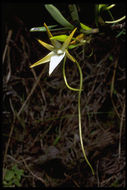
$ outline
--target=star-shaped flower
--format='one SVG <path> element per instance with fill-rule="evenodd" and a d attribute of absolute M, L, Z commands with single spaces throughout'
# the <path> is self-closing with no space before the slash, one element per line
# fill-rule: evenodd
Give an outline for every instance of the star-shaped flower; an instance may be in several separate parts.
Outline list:
<path fill-rule="evenodd" d="M 54 37 L 53 36 L 49 30 L 46 24 L 44 22 L 44 25 L 46 29 L 52 45 L 49 44 L 42 41 L 43 40 L 38 40 L 39 43 L 46 48 L 51 51 L 50 53 L 43 58 L 38 61 L 29 67 L 32 68 L 36 66 L 40 65 L 47 62 L 51 62 L 49 64 L 49 75 L 51 75 L 51 74 L 58 65 L 61 62 L 65 55 L 72 61 L 74 62 L 76 61 L 70 54 L 67 49 L 72 38 L 77 28 L 74 29 L 64 42 L 63 44 L 62 44 L 56 40 L 50 38 Z"/>

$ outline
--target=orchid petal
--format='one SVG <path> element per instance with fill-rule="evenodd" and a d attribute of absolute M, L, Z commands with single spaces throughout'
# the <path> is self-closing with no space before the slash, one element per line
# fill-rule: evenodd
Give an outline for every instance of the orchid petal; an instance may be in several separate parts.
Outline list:
<path fill-rule="evenodd" d="M 52 55 L 51 60 L 49 66 L 49 75 L 51 75 L 51 74 L 58 65 L 62 60 L 64 58 L 65 54 L 65 52 L 59 55 L 57 54 Z"/>
<path fill-rule="evenodd" d="M 55 48 L 51 45 L 42 41 L 43 40 L 38 40 L 39 43 L 46 48 L 51 51 Z"/>
<path fill-rule="evenodd" d="M 65 50 L 66 54 L 66 55 L 72 62 L 76 62 L 76 59 L 67 51 L 69 50 Z"/>
<path fill-rule="evenodd" d="M 60 48 L 61 44 L 57 41 L 53 39 L 50 39 L 50 38 L 54 37 L 53 36 L 48 28 L 48 27 L 45 22 L 44 25 L 47 31 L 49 38 L 53 46 L 57 47 L 55 48 Z"/>
<path fill-rule="evenodd" d="M 48 28 L 48 27 L 45 22 L 44 25 L 47 31 L 49 38 L 53 37 L 53 36 Z"/>
<path fill-rule="evenodd" d="M 36 62 L 32 65 L 29 67 L 32 68 L 34 67 L 42 64 L 50 61 L 52 56 L 54 55 L 54 52 L 51 52 L 43 58 Z"/>
<path fill-rule="evenodd" d="M 64 51 L 68 46 L 74 34 L 77 29 L 78 28 L 75 28 L 65 41 L 63 44 L 61 49 Z"/>

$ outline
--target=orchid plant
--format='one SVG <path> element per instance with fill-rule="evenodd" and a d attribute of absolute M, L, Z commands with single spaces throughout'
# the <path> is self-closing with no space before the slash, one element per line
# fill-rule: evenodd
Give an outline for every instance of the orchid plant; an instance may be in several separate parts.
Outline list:
<path fill-rule="evenodd" d="M 95 174 L 93 168 L 87 158 L 84 148 L 82 135 L 81 118 L 81 110 L 80 106 L 81 102 L 81 95 L 83 83 L 83 78 L 82 71 L 80 65 L 76 59 L 69 53 L 68 49 L 72 49 L 76 47 L 81 46 L 85 44 L 90 42 L 92 34 L 97 33 L 99 32 L 99 28 L 92 28 L 80 22 L 77 9 L 75 4 L 70 4 L 69 7 L 71 15 L 73 21 L 77 21 L 80 27 L 78 29 L 81 33 L 76 37 L 74 39 L 74 35 L 77 29 L 77 28 L 66 19 L 54 5 L 50 4 L 46 4 L 45 7 L 54 20 L 62 26 L 62 28 L 57 28 L 56 29 L 57 25 L 53 25 L 47 26 L 44 22 L 44 27 L 35 27 L 30 29 L 31 32 L 43 32 L 47 31 L 51 44 L 46 43 L 43 41 L 39 39 L 38 41 L 39 43 L 50 51 L 47 55 L 35 63 L 30 66 L 30 68 L 49 62 L 49 76 L 51 75 L 56 68 L 60 63 L 63 59 L 63 77 L 66 85 L 70 90 L 77 91 L 78 93 L 78 111 L 79 131 L 80 141 L 83 154 L 85 159 L 91 170 L 93 175 Z M 126 18 L 126 16 L 123 16 L 122 18 L 115 20 L 111 13 L 110 9 L 114 7 L 116 5 L 114 4 L 109 5 L 105 4 L 99 4 L 95 5 L 95 23 L 97 27 L 101 24 L 115 24 L 119 22 L 120 22 Z M 79 88 L 73 88 L 68 84 L 65 72 L 65 66 L 66 58 L 68 58 L 77 65 L 78 71 L 79 69 L 80 79 L 80 83 Z M 69 36 L 65 35 L 66 34 L 62 35 L 53 36 L 50 31 L 67 31 L 65 30 L 70 30 L 71 32 Z M 102 10 L 103 11 L 108 11 L 109 14 L 112 20 L 113 21 L 104 21 L 101 15 Z M 85 35 L 87 35 L 87 39 L 86 37 L 85 39 Z"/>
<path fill-rule="evenodd" d="M 73 56 L 68 52 L 68 48 L 73 36 L 76 31 L 77 28 L 74 29 L 71 33 L 66 39 L 62 45 L 59 41 L 58 41 L 54 39 L 53 40 L 53 36 L 49 30 L 46 24 L 44 22 L 44 25 L 46 29 L 51 42 L 51 44 L 46 43 L 41 40 L 38 40 L 39 43 L 43 46 L 49 50 L 50 50 L 50 53 L 43 58 L 38 61 L 30 66 L 30 68 L 32 68 L 39 65 L 43 64 L 47 62 L 51 62 L 49 64 L 49 75 L 53 74 L 52 73 L 63 59 L 64 59 L 63 69 L 63 73 L 64 79 L 66 85 L 69 89 L 74 91 L 78 91 L 78 107 L 79 125 L 79 133 L 81 146 L 84 157 L 87 163 L 91 169 L 93 175 L 94 175 L 94 171 L 93 168 L 87 158 L 84 148 L 82 136 L 81 118 L 81 113 L 80 104 L 81 94 L 83 82 L 83 77 L 81 68 L 79 64 Z M 70 87 L 67 81 L 65 73 L 65 65 L 66 57 L 68 57 L 72 62 L 76 63 L 77 66 L 80 74 L 80 84 L 79 89 Z"/>

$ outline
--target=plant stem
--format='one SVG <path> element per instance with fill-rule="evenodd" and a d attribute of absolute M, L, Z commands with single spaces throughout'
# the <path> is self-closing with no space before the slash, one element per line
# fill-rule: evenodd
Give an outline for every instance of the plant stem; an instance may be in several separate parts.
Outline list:
<path fill-rule="evenodd" d="M 80 100 L 81 102 L 81 94 L 83 83 L 83 76 L 81 68 L 78 62 L 76 61 L 77 66 L 80 74 L 80 89 L 79 87 L 80 91 L 78 93 L 78 108 L 79 122 L 79 129 L 80 141 L 83 154 L 85 159 L 87 163 L 91 169 L 93 175 L 95 175 L 94 170 L 87 158 L 84 147 L 83 143 L 82 134 L 81 118 L 81 105 L 80 107 L 81 103 Z"/>
<path fill-rule="evenodd" d="M 67 81 L 66 75 L 65 72 L 65 68 L 66 56 L 64 57 L 63 68 L 63 75 L 65 83 L 67 87 L 68 88 L 73 91 L 80 91 L 80 89 L 70 87 Z"/>
<path fill-rule="evenodd" d="M 78 62 L 75 60 L 75 62 L 78 68 L 80 76 L 80 85 L 79 89 L 73 88 L 68 85 L 65 73 L 65 65 L 66 57 L 64 58 L 63 69 L 63 75 L 65 83 L 68 89 L 69 88 L 70 90 L 77 91 L 78 91 L 78 108 L 79 124 L 79 133 L 81 146 L 84 157 L 91 170 L 93 175 L 95 175 L 93 168 L 87 158 L 84 148 L 82 136 L 82 132 L 81 119 L 81 101 L 80 103 L 81 99 L 81 94 L 83 83 L 83 76 L 81 68 Z"/>
<path fill-rule="evenodd" d="M 127 17 L 125 16 L 124 16 L 119 19 L 111 21 L 105 21 L 105 23 L 111 24 L 120 22 L 121 21 L 125 19 Z"/>

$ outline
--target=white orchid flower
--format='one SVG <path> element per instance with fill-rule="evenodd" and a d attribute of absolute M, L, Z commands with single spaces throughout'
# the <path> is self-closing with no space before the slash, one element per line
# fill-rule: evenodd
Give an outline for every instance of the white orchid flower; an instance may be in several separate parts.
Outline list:
<path fill-rule="evenodd" d="M 39 43 L 46 48 L 51 51 L 50 53 L 29 67 L 32 68 L 36 66 L 40 65 L 47 62 L 51 62 L 49 64 L 49 75 L 51 75 L 51 74 L 62 60 L 63 59 L 65 55 L 72 61 L 74 62 L 76 61 L 70 54 L 67 49 L 72 38 L 77 28 L 75 28 L 72 32 L 67 38 L 64 42 L 63 44 L 62 44 L 56 40 L 52 39 L 50 39 L 52 45 L 49 44 L 42 41 L 43 40 L 38 40 Z M 47 31 L 49 38 L 52 38 L 53 37 L 46 24 L 44 22 L 44 25 Z"/>

